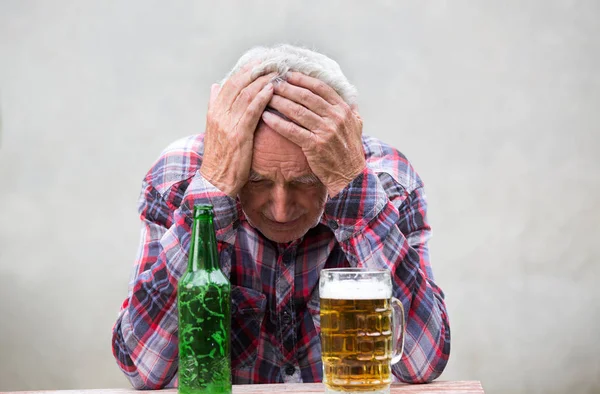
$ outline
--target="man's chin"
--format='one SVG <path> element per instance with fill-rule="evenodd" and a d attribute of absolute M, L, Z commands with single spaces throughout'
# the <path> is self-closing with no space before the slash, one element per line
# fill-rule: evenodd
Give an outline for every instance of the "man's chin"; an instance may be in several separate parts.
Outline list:
<path fill-rule="evenodd" d="M 259 231 L 263 236 L 272 241 L 278 243 L 286 243 L 294 241 L 301 238 L 312 228 L 318 225 L 322 214 L 318 218 L 320 219 L 315 220 L 312 226 L 306 226 L 306 221 L 302 221 L 294 226 L 278 228 L 273 228 L 268 221 L 260 221 L 256 223 L 250 219 L 251 218 L 246 214 L 246 219 L 250 225 Z"/>
<path fill-rule="evenodd" d="M 257 230 L 261 232 L 266 238 L 274 242 L 279 243 L 286 243 L 291 242 L 303 237 L 308 231 L 308 229 L 297 229 L 281 230 L 271 229 L 267 226 L 254 226 Z"/>
<path fill-rule="evenodd" d="M 302 237 L 305 233 L 305 232 L 301 234 L 297 233 L 285 233 L 269 231 L 264 231 L 259 228 L 259 231 L 261 231 L 265 237 L 274 242 L 279 243 L 286 243 L 294 241 Z"/>

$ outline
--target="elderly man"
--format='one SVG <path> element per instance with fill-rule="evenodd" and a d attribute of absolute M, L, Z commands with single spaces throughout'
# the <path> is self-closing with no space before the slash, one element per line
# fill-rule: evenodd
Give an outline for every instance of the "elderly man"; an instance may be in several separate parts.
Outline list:
<path fill-rule="evenodd" d="M 450 333 L 443 293 L 434 282 L 427 247 L 430 231 L 426 218 L 426 202 L 421 179 L 402 153 L 378 140 L 362 135 L 362 121 L 356 106 L 356 90 L 346 79 L 336 62 L 319 53 L 285 44 L 271 48 L 258 47 L 247 52 L 220 85 L 212 85 L 205 133 L 174 142 L 161 155 L 144 178 L 139 207 L 142 223 L 141 241 L 127 296 L 113 330 L 113 353 L 121 369 L 136 388 L 151 389 L 176 386 L 178 354 L 176 284 L 186 269 L 191 227 L 191 210 L 196 203 L 213 204 L 221 267 L 232 283 L 232 314 L 231 351 L 233 383 L 317 382 L 322 380 L 318 283 L 321 268 L 348 267 L 382 268 L 391 270 L 395 296 L 403 302 L 407 317 L 405 349 L 401 362 L 393 366 L 393 374 L 403 382 L 428 382 L 441 374 L 447 362 L 450 348 Z"/>

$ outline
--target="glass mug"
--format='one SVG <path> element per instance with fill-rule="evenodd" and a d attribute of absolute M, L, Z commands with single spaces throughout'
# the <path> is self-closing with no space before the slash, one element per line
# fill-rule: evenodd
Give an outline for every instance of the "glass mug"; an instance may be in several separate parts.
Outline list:
<path fill-rule="evenodd" d="M 320 304 L 321 338 L 323 369 L 323 380 L 327 393 L 340 393 L 357 392 L 375 394 L 389 393 L 392 378 L 391 365 L 396 363 L 401 359 L 404 343 L 404 311 L 401 302 L 392 296 L 391 276 L 389 270 L 373 270 L 353 268 L 322 269 L 320 276 Z"/>

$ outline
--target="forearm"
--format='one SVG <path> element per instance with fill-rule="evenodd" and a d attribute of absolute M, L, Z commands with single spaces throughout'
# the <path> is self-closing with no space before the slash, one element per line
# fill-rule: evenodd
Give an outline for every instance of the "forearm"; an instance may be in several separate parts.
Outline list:
<path fill-rule="evenodd" d="M 233 226 L 237 212 L 234 201 L 217 191 L 200 177 L 191 182 L 179 208 L 165 221 L 164 212 L 168 209 L 162 200 L 144 201 L 140 210 L 144 223 L 138 261 L 130 287 L 129 296 L 125 301 L 113 330 L 113 352 L 118 364 L 134 387 L 140 389 L 153 389 L 164 388 L 173 378 L 177 370 L 178 342 L 178 325 L 176 300 L 177 284 L 187 267 L 187 255 L 191 233 L 191 209 L 196 204 L 213 204 L 218 215 L 215 220 L 220 246 L 233 242 L 235 238 Z M 155 222 L 170 225 L 168 230 Z"/>
<path fill-rule="evenodd" d="M 433 281 L 429 264 L 426 242 L 429 236 L 429 228 L 424 219 L 425 205 L 424 198 L 417 189 L 413 194 L 396 190 L 388 183 L 385 189 L 374 173 L 367 170 L 356 179 L 335 199 L 327 203 L 326 218 L 329 225 L 335 227 L 334 232 L 351 265 L 366 268 L 389 269 L 392 273 L 394 294 L 403 304 L 406 314 L 406 330 L 405 351 L 402 359 L 392 370 L 400 380 L 408 382 L 424 382 L 433 380 L 442 372 L 448 360 L 450 341 L 448 321 L 442 293 Z M 392 199 L 385 193 L 386 188 Z"/>
<path fill-rule="evenodd" d="M 119 366 L 136 389 L 156 389 L 163 388 L 171 380 L 177 369 L 177 324 L 176 291 L 177 282 L 183 273 L 187 264 L 187 256 L 186 251 L 189 244 L 189 236 L 176 237 L 176 233 L 185 233 L 185 228 L 175 223 L 160 239 L 160 253 L 152 264 L 145 270 L 135 276 L 131 285 L 129 297 L 125 300 L 118 319 L 113 329 L 113 352 Z M 143 257 L 152 259 L 152 255 Z"/>
<path fill-rule="evenodd" d="M 147 325 L 132 317 L 130 308 L 123 309 L 113 329 L 112 343 L 113 353 L 119 367 L 135 389 L 158 389 L 165 388 L 172 379 L 177 369 L 176 359 L 178 354 L 176 304 L 171 301 L 171 306 L 162 319 L 157 322 L 155 326 L 160 326 L 160 330 L 154 332 L 156 328 L 146 334 L 139 328 Z"/>
<path fill-rule="evenodd" d="M 443 292 L 425 273 L 414 260 L 416 253 L 410 252 L 408 257 L 398 264 L 394 275 L 397 285 L 394 290 L 394 295 L 402 301 L 405 311 L 405 342 L 404 351 L 401 361 L 393 366 L 393 372 L 402 382 L 419 383 L 430 382 L 438 377 L 443 371 L 448 361 L 450 350 L 450 330 Z"/>

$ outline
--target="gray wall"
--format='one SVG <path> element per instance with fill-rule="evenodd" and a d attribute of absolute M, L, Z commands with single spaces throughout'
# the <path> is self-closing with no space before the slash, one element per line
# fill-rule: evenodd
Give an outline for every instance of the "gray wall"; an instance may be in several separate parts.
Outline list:
<path fill-rule="evenodd" d="M 427 184 L 434 235 L 431 245 L 434 273 L 446 294 L 452 328 L 452 356 L 442 380 L 480 379 L 488 393 L 600 393 L 600 294 L 595 284 L 599 277 L 600 149 L 600 1 L 527 1 L 301 2 L 261 1 L 217 4 L 213 1 L 40 1 L 0 0 L 0 96 L 4 128 L 0 150 L 0 390 L 55 389 L 127 387 L 111 355 L 110 330 L 125 295 L 140 231 L 135 207 L 142 176 L 160 152 L 171 140 L 203 130 L 210 84 L 222 77 L 245 48 L 284 41 L 311 46 L 335 58 L 358 88 L 366 132 L 392 143 L 411 159 Z"/>

